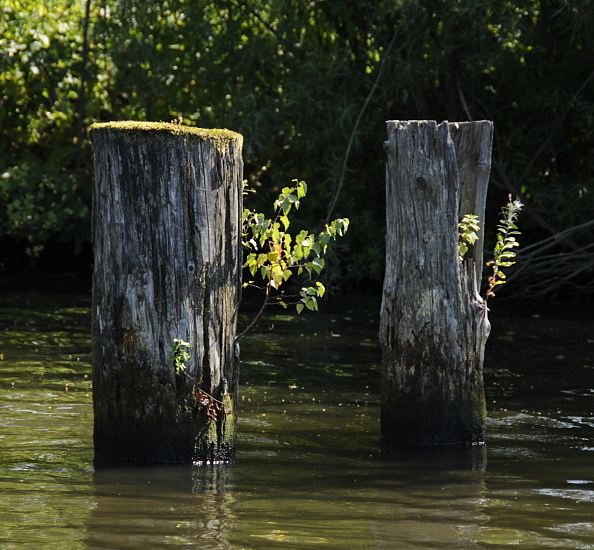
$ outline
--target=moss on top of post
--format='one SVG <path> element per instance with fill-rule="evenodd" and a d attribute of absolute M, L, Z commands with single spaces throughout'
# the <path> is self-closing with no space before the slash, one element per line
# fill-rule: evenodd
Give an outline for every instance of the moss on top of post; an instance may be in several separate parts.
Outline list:
<path fill-rule="evenodd" d="M 182 136 L 195 137 L 201 140 L 211 140 L 217 143 L 236 141 L 242 142 L 244 137 L 240 134 L 226 129 L 206 129 L 188 126 L 180 124 L 161 122 L 129 121 L 112 121 L 114 122 L 96 123 L 92 124 L 88 129 L 89 133 L 102 130 L 114 130 L 120 132 L 129 132 L 133 134 L 137 134 L 141 133 L 145 135 L 152 133 L 161 134 L 168 134 L 178 136 Z"/>

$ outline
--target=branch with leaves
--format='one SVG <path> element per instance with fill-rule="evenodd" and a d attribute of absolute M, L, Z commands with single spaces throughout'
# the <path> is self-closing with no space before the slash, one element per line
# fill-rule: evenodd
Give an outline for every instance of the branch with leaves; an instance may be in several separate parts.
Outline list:
<path fill-rule="evenodd" d="M 339 218 L 325 225 L 324 229 L 316 235 L 307 230 L 303 230 L 293 236 L 289 231 L 290 223 L 289 214 L 300 207 L 300 202 L 307 193 L 307 186 L 305 182 L 294 179 L 290 187 L 284 187 L 274 204 L 275 216 L 269 219 L 263 214 L 244 208 L 242 220 L 242 243 L 244 250 L 244 267 L 249 273 L 250 279 L 243 283 L 244 287 L 264 288 L 265 292 L 264 302 L 256 316 L 237 338 L 242 337 L 254 326 L 268 305 L 275 303 L 286 309 L 289 305 L 295 305 L 297 313 L 301 313 L 305 308 L 314 311 L 318 309 L 318 299 L 325 295 L 325 286 L 317 278 L 325 266 L 325 257 L 330 243 L 345 234 L 349 226 L 349 218 Z M 288 296 L 281 287 L 292 277 L 304 275 L 312 282 L 307 286 L 303 286 L 297 295 Z M 255 283 L 257 277 L 263 281 L 264 287 Z"/>
<path fill-rule="evenodd" d="M 494 288 L 505 283 L 507 279 L 506 273 L 503 272 L 503 268 L 508 268 L 515 264 L 516 253 L 514 249 L 520 245 L 515 237 L 520 234 L 516 222 L 523 205 L 519 199 L 512 199 L 511 193 L 508 198 L 508 203 L 502 208 L 501 217 L 497 226 L 496 242 L 493 253 L 493 260 L 486 262 L 486 266 L 491 268 L 492 272 L 487 281 L 487 287 L 485 301 L 492 297 L 495 297 Z M 462 262 L 465 255 L 476 242 L 480 231 L 480 225 L 477 214 L 465 214 L 458 225 L 459 229 L 458 251 L 459 261 Z"/>

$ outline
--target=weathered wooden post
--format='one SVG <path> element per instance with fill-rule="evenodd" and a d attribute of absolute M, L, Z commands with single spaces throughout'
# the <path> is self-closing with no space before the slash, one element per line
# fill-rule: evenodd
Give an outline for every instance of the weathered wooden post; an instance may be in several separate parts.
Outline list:
<path fill-rule="evenodd" d="M 381 430 L 383 440 L 389 444 L 422 446 L 479 444 L 484 441 L 486 409 L 483 382 L 484 349 L 490 328 L 485 303 L 479 295 L 485 206 L 491 159 L 492 123 L 488 121 L 438 124 L 434 121 L 388 121 L 386 192 L 387 231 L 386 242 L 386 267 L 381 314 L 380 340 L 383 352 Z M 460 263 L 458 253 L 459 220 L 466 213 L 477 214 L 481 228 L 478 240 Z"/>
<path fill-rule="evenodd" d="M 235 438 L 238 373 L 238 349 L 234 343 L 241 274 L 242 135 L 225 130 L 205 130 L 164 123 L 118 122 L 91 125 L 89 133 L 93 148 L 95 172 L 92 342 L 95 459 L 140 462 L 226 461 L 232 458 Z M 174 359 L 174 338 L 190 342 L 189 359 L 182 360 L 177 371 Z M 207 393 L 223 403 L 217 413 L 214 400 L 206 407 Z"/>

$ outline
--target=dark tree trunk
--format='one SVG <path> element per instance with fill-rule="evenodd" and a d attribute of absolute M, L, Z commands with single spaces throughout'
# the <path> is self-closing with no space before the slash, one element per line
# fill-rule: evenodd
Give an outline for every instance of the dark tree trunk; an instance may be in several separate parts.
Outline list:
<path fill-rule="evenodd" d="M 133 123 L 93 124 L 88 132 L 93 146 L 95 171 L 93 308 L 92 343 L 95 459 L 175 463 L 231 460 L 234 451 L 239 357 L 235 337 L 241 273 L 242 135 L 224 130 L 201 130 L 169 124 Z M 176 373 L 173 352 L 176 337 L 191 343 L 190 357 L 184 372 Z M 196 396 L 201 389 L 225 404 L 214 421 Z"/>
<path fill-rule="evenodd" d="M 458 258 L 458 223 L 464 214 L 476 213 L 483 228 L 491 156 L 492 122 L 438 123 L 434 121 L 388 121 L 386 192 L 387 233 L 386 240 L 386 267 L 381 314 L 380 339 L 383 351 L 381 434 L 386 443 L 400 445 L 467 445 L 484 442 L 486 409 L 483 382 L 484 347 L 490 330 L 485 303 L 479 294 L 482 261 L 483 231 L 461 264 Z"/>

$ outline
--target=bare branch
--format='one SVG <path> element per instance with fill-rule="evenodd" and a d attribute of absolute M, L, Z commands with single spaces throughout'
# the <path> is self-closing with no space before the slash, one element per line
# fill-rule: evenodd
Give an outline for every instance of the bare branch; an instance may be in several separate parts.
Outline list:
<path fill-rule="evenodd" d="M 398 31 L 395 31 L 380 64 L 376 77 L 371 89 L 364 102 L 358 115 L 349 138 L 343 162 L 340 176 L 336 191 L 328 209 L 324 223 L 328 224 L 334 212 L 335 207 L 343 187 L 346 175 L 347 167 L 354 139 L 357 132 L 364 113 L 376 89 L 383 74 L 386 62 L 394 45 Z"/>
<path fill-rule="evenodd" d="M 266 287 L 266 291 L 265 298 L 263 302 L 261 307 L 255 316 L 246 328 L 240 333 L 236 337 L 237 341 L 250 331 L 256 324 L 263 313 L 269 301 L 270 295 L 270 288 L 271 286 L 269 282 Z"/>

